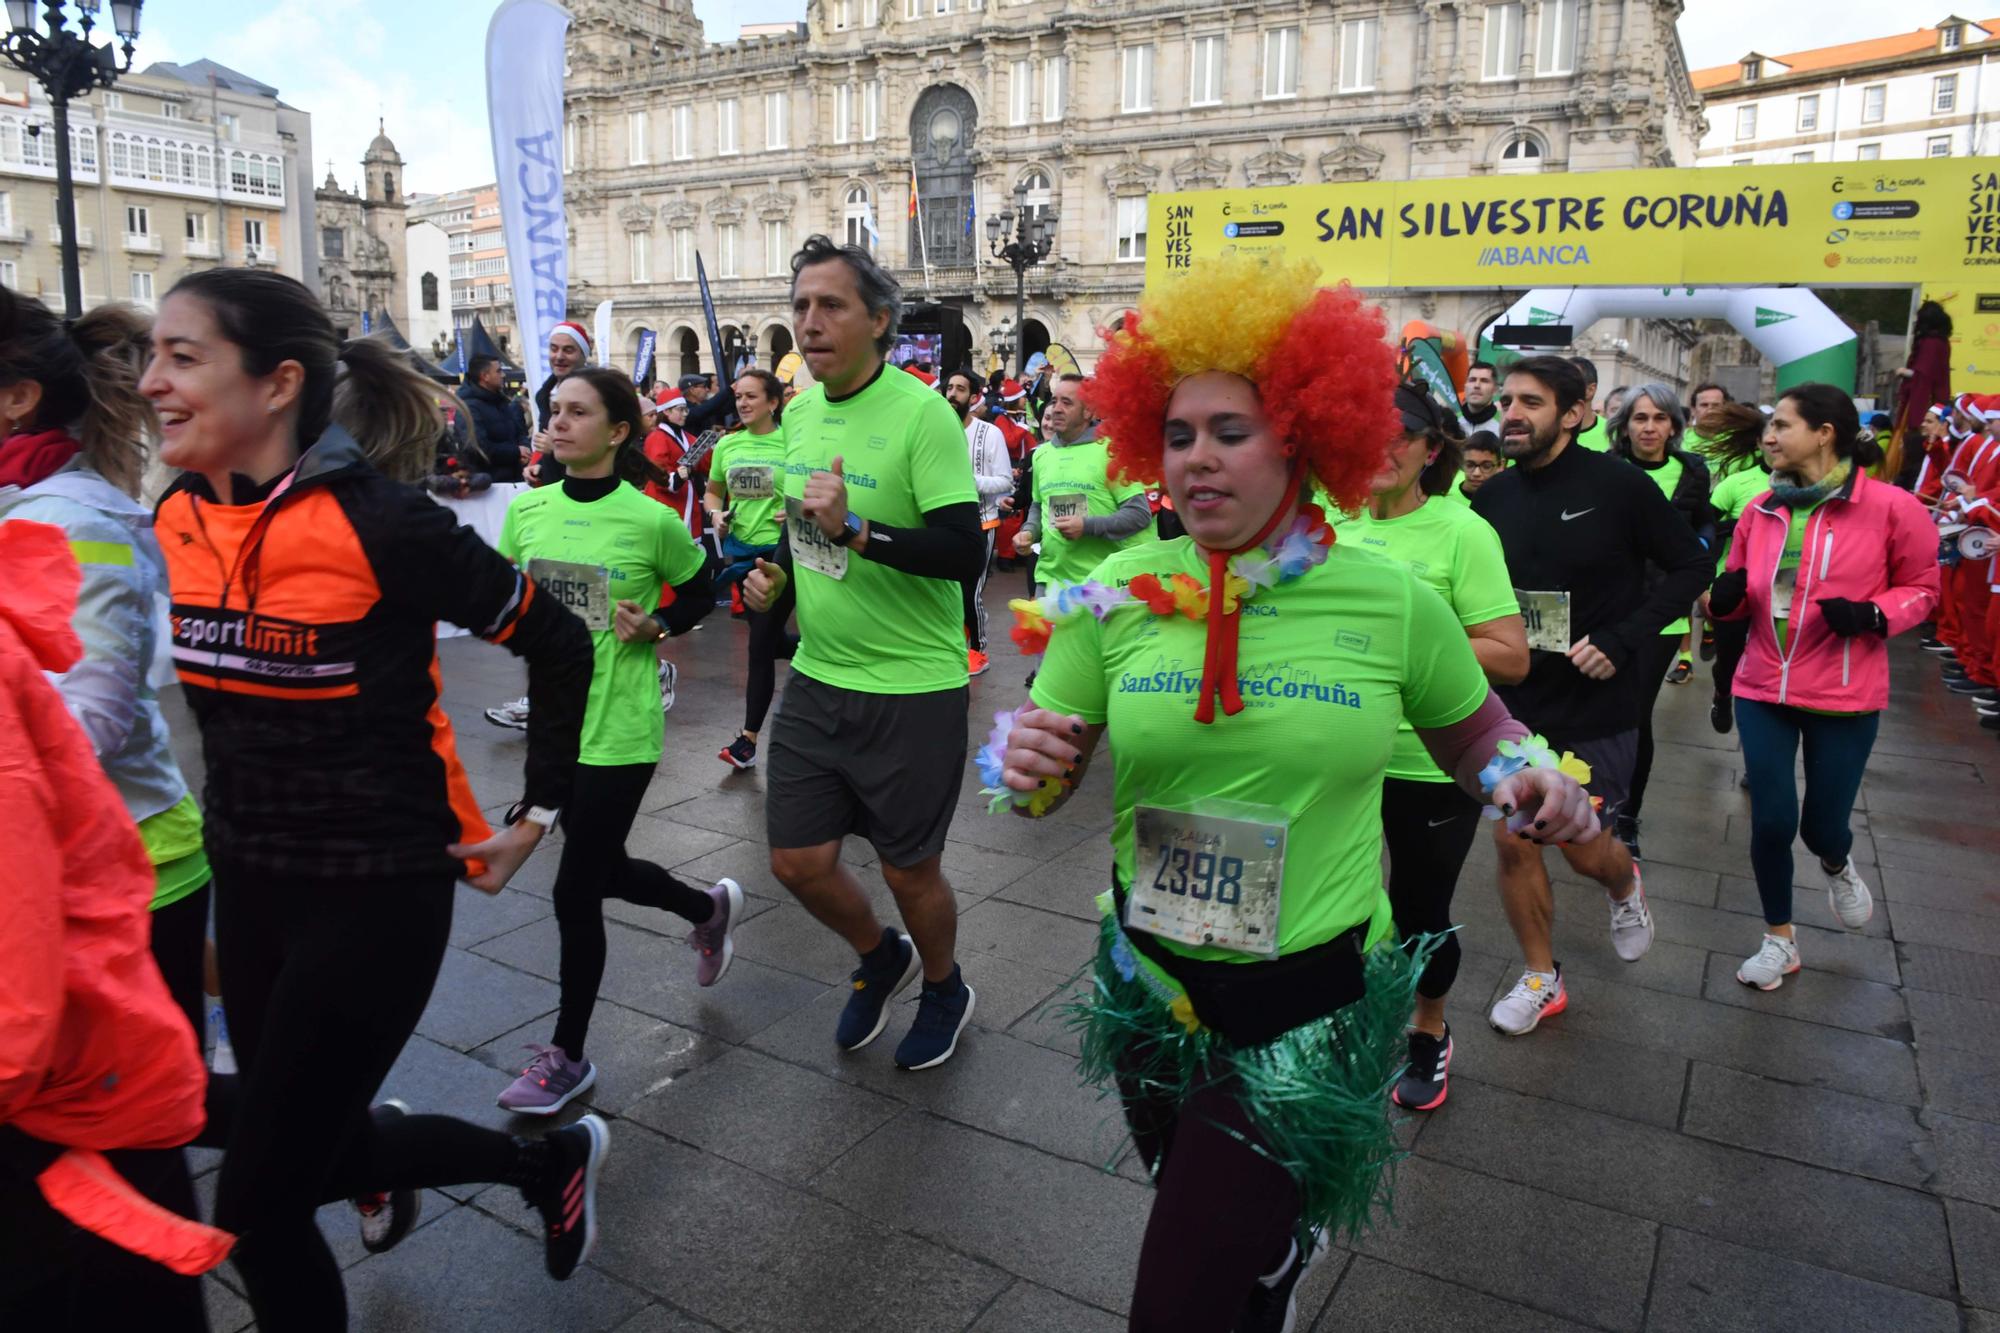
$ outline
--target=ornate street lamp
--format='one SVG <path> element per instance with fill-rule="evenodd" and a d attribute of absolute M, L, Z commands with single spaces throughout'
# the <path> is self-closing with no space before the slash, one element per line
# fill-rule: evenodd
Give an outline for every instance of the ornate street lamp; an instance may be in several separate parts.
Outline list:
<path fill-rule="evenodd" d="M 57 170 L 57 222 L 61 229 L 61 252 L 66 316 L 73 318 L 82 313 L 68 112 L 68 103 L 98 87 L 108 87 L 131 69 L 143 0 L 112 0 L 110 7 L 117 44 L 95 45 L 89 40 L 101 7 L 100 0 L 74 0 L 72 7 L 78 11 L 78 32 L 69 30 L 63 0 L 42 0 L 44 32 L 38 30 L 35 16 L 36 0 L 5 0 L 9 28 L 0 39 L 0 55 L 41 83 L 51 101 Z"/>
<path fill-rule="evenodd" d="M 995 361 L 1003 371 L 1013 353 L 1015 345 L 1015 336 L 1012 320 L 1004 320 L 990 331 L 991 349 Z"/>
<path fill-rule="evenodd" d="M 1017 282 L 1016 314 L 1013 323 L 1015 347 L 1022 359 L 1016 373 L 1025 378 L 1025 275 L 1028 269 L 1045 260 L 1052 249 L 1058 215 L 1053 206 L 1031 211 L 1027 204 L 1028 185 L 1022 181 L 1013 190 L 1014 205 L 985 220 L 990 252 L 1013 268 Z"/>

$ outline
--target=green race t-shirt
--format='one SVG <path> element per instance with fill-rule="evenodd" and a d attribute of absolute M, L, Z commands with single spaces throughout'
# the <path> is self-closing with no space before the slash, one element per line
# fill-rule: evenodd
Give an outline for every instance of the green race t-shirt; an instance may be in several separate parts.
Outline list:
<path fill-rule="evenodd" d="M 1375 519 L 1365 509 L 1336 528 L 1338 540 L 1397 561 L 1444 599 L 1464 627 L 1520 614 L 1499 537 L 1487 522 L 1468 509 L 1441 502 L 1441 496 L 1427 501 L 1412 513 L 1388 520 Z M 1435 764 L 1407 720 L 1400 726 L 1387 772 L 1390 777 L 1431 782 L 1452 781 Z"/>
<path fill-rule="evenodd" d="M 590 503 L 571 499 L 559 484 L 524 492 L 509 505 L 497 549 L 535 579 L 543 595 L 553 595 L 583 619 L 592 636 L 594 661 L 578 761 L 595 767 L 658 762 L 663 752 L 663 723 L 654 646 L 620 641 L 613 628 L 616 601 L 630 600 L 650 612 L 660 605 L 662 586 L 683 583 L 701 569 L 704 559 L 679 514 L 625 483 Z"/>
<path fill-rule="evenodd" d="M 1381 785 L 1403 719 L 1427 728 L 1462 722 L 1482 703 L 1489 688 L 1455 613 L 1402 566 L 1341 539 L 1323 564 L 1288 582 L 1258 592 L 1239 616 L 1239 675 L 1244 711 L 1203 726 L 1194 717 L 1205 647 L 1206 624 L 1126 604 L 1100 623 L 1087 612 L 1058 623 L 1031 693 L 1036 705 L 1109 725 L 1114 772 L 1113 864 L 1122 884 L 1135 875 L 1135 806 L 1182 807 L 1227 802 L 1270 808 L 1287 821 L 1278 928 L 1280 954 L 1312 947 L 1366 921 L 1371 944 L 1391 933 L 1392 916 L 1381 873 Z M 1119 588 L 1141 573 L 1192 575 L 1206 585 L 1207 566 L 1187 538 L 1136 545 L 1105 560 L 1089 576 Z M 1192 957 L 1254 962 L 1248 954 L 1160 942 Z"/>
<path fill-rule="evenodd" d="M 714 446 L 709 459 L 709 480 L 723 491 L 732 516 L 729 534 L 748 546 L 776 546 L 782 531 L 783 505 L 781 487 L 786 465 L 786 439 L 781 429 L 760 436 L 744 430 L 728 434 Z"/>
<path fill-rule="evenodd" d="M 192 793 L 187 793 L 176 804 L 139 822 L 138 830 L 155 870 L 155 892 L 148 909 L 155 911 L 179 901 L 210 881 L 212 873 L 205 855 L 202 815 Z"/>
<path fill-rule="evenodd" d="M 823 683 L 870 694 L 915 694 L 957 688 L 968 683 L 961 586 L 954 581 L 906 574 L 826 541 L 798 510 L 809 476 L 841 457 L 851 512 L 865 520 L 900 527 L 921 527 L 925 511 L 959 503 L 976 503 L 977 495 L 962 423 L 945 400 L 913 376 L 888 369 L 855 395 L 831 404 L 818 383 L 788 404 L 784 418 L 787 458 L 784 492 L 802 639 L 792 669 Z"/>
<path fill-rule="evenodd" d="M 1665 497 L 1671 502 L 1685 469 L 1681 460 L 1668 454 L 1658 467 L 1640 467 L 1660 489 Z M 1690 620 L 1684 616 L 1659 631 L 1663 637 L 1678 637 L 1689 632 Z"/>
<path fill-rule="evenodd" d="M 1465 508 L 1469 511 L 1471 503 L 1471 496 L 1464 491 L 1464 477 L 1460 475 L 1442 498 L 1458 506 Z"/>
<path fill-rule="evenodd" d="M 1071 444 L 1045 443 L 1034 452 L 1032 465 L 1033 499 L 1040 509 L 1040 551 L 1035 568 L 1035 582 L 1053 585 L 1081 583 L 1098 564 L 1119 549 L 1153 539 L 1147 528 L 1126 539 L 1087 536 L 1071 541 L 1056 530 L 1053 519 L 1063 513 L 1080 512 L 1086 517 L 1109 517 L 1128 498 L 1146 493 L 1144 484 L 1112 481 L 1109 476 L 1108 442 L 1099 438 Z"/>
<path fill-rule="evenodd" d="M 1608 437 L 1608 422 L 1601 414 L 1591 427 L 1577 435 L 1575 442 L 1584 447 L 1600 453 L 1608 452 L 1610 445 Z"/>
<path fill-rule="evenodd" d="M 1735 523 L 1754 499 L 1770 488 L 1770 475 L 1761 468 L 1753 465 L 1745 469 L 1732 472 L 1715 486 L 1710 493 L 1710 505 L 1722 521 Z M 1717 560 L 1717 574 L 1724 572 L 1730 546 L 1733 542 L 1733 532 L 1731 542 L 1723 545 Z"/>
<path fill-rule="evenodd" d="M 1789 624 L 1803 546 L 1811 514 L 1826 501 L 1822 499 L 1806 507 L 1792 509 L 1787 527 L 1786 539 L 1774 576 L 1771 594 L 1771 611 L 1775 635 L 1782 651 L 1789 649 Z"/>

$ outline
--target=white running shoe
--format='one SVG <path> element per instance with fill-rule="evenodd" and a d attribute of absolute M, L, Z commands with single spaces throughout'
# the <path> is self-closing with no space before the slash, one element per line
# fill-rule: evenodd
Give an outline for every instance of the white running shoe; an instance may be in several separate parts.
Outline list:
<path fill-rule="evenodd" d="M 1610 933 L 1614 949 L 1623 961 L 1632 962 L 1642 959 L 1650 949 L 1654 935 L 1654 926 L 1646 900 L 1639 864 L 1635 862 L 1633 867 L 1634 887 L 1632 894 L 1622 900 L 1607 898 L 1610 910 Z"/>
<path fill-rule="evenodd" d="M 1872 918 L 1873 900 L 1869 889 L 1856 870 L 1851 857 L 1839 871 L 1827 876 L 1829 906 L 1836 919 L 1849 930 L 1859 930 Z"/>
<path fill-rule="evenodd" d="M 1795 942 L 1766 932 L 1759 950 L 1736 971 L 1737 981 L 1764 991 L 1777 990 L 1785 977 L 1801 970 L 1800 956 Z"/>
<path fill-rule="evenodd" d="M 672 710 L 676 701 L 677 667 L 672 661 L 662 659 L 659 663 L 658 677 L 663 714 Z"/>
<path fill-rule="evenodd" d="M 524 696 L 518 699 L 485 710 L 486 719 L 496 725 L 513 729 L 526 730 L 529 713 L 529 699 Z"/>
<path fill-rule="evenodd" d="M 211 1050 L 209 1065 L 211 1072 L 220 1075 L 235 1075 L 238 1069 L 228 1031 L 224 1008 L 220 997 L 209 997 L 208 1002 L 207 1024 Z"/>
<path fill-rule="evenodd" d="M 1543 1018 L 1562 1012 L 1567 1006 L 1567 995 L 1559 965 L 1554 972 L 1525 971 L 1510 992 L 1493 1006 L 1488 1019 L 1494 1028 L 1509 1035 L 1524 1035 L 1534 1029 Z"/>

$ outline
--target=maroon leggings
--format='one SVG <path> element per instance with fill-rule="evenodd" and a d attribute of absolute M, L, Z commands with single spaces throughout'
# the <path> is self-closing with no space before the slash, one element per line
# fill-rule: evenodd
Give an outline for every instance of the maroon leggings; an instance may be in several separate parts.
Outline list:
<path fill-rule="evenodd" d="M 1274 1272 L 1287 1256 L 1300 1213 L 1301 1199 L 1291 1173 L 1248 1145 L 1261 1140 L 1228 1084 L 1206 1084 L 1182 1104 L 1149 1094 L 1136 1080 L 1122 1073 L 1119 1080 L 1126 1118 L 1142 1158 L 1155 1175 L 1156 1195 L 1142 1244 L 1129 1323 L 1131 1333 L 1181 1333 L 1234 1328 L 1258 1278 Z"/>

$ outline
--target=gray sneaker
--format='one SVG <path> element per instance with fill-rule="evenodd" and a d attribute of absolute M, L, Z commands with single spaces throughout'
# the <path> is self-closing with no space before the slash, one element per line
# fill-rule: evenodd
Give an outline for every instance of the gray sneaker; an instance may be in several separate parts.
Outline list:
<path fill-rule="evenodd" d="M 1633 868 L 1634 890 L 1626 899 L 1608 899 L 1610 911 L 1610 932 L 1615 951 L 1623 961 L 1632 962 L 1642 959 L 1649 950 L 1654 937 L 1654 926 L 1646 900 L 1639 864 L 1635 860 Z"/>
<path fill-rule="evenodd" d="M 595 1070 L 590 1061 L 571 1061 L 558 1046 L 528 1045 L 535 1055 L 519 1077 L 499 1096 L 497 1104 L 516 1115 L 552 1116 L 595 1083 Z"/>
<path fill-rule="evenodd" d="M 1850 858 L 1839 872 L 1827 876 L 1829 906 L 1836 919 L 1847 929 L 1859 930 L 1871 919 L 1873 910 L 1872 894 L 1856 870 L 1853 862 Z"/>
<path fill-rule="evenodd" d="M 663 713 L 670 712 L 676 703 L 677 680 L 678 673 L 676 663 L 663 659 L 659 662 L 658 677 Z"/>
<path fill-rule="evenodd" d="M 744 894 L 736 881 L 725 877 L 707 892 L 714 905 L 713 913 L 707 921 L 694 926 L 687 938 L 688 946 L 700 955 L 697 967 L 697 981 L 701 987 L 716 985 L 727 972 L 733 958 L 733 929 L 741 915 L 744 904 Z"/>
<path fill-rule="evenodd" d="M 1786 976 L 1799 972 L 1801 965 L 1799 951 L 1792 941 L 1766 932 L 1759 951 L 1740 966 L 1735 974 L 1740 983 L 1765 991 L 1777 990 Z"/>

